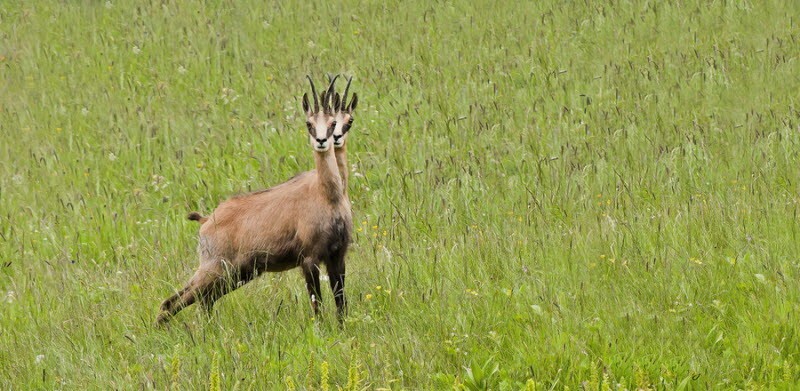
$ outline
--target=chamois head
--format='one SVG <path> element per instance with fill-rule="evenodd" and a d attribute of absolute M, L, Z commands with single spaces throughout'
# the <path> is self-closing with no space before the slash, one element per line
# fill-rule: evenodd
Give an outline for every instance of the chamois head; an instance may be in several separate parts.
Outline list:
<path fill-rule="evenodd" d="M 352 100 L 348 103 L 347 101 L 349 88 L 352 80 L 352 75 L 348 80 L 348 82 L 342 97 L 340 97 L 338 93 L 334 93 L 332 97 L 333 100 L 335 125 L 333 135 L 333 143 L 335 148 L 342 148 L 345 144 L 347 134 L 354 121 L 353 112 L 357 105 L 358 99 L 356 93 L 353 93 Z"/>
<path fill-rule="evenodd" d="M 303 108 L 306 114 L 307 119 L 306 124 L 312 146 L 316 152 L 325 152 L 329 150 L 331 144 L 329 140 L 333 134 L 336 123 L 334 116 L 334 109 L 330 106 L 332 105 L 333 85 L 338 75 L 331 81 L 329 88 L 318 95 L 311 77 L 307 76 L 311 86 L 314 103 L 313 107 L 310 106 L 307 93 L 303 95 Z"/>

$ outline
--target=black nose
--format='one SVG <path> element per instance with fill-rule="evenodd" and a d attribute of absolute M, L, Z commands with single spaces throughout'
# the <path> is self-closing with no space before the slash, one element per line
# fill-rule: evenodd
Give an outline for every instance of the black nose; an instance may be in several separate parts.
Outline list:
<path fill-rule="evenodd" d="M 333 135 L 334 141 L 338 141 L 341 137 L 342 139 L 342 135 Z"/>
<path fill-rule="evenodd" d="M 324 144 L 327 140 L 327 138 L 321 138 L 323 139 L 317 138 L 316 137 L 316 141 L 320 144 Z"/>

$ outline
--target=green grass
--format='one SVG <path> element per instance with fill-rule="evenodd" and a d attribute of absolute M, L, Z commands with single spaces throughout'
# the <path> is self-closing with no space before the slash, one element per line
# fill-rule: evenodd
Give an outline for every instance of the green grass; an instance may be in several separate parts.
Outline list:
<path fill-rule="evenodd" d="M 800 382 L 800 244 L 797 237 L 800 196 L 800 3 L 791 1 L 637 2 L 370 2 L 333 5 L 317 2 L 266 6 L 257 1 L 204 5 L 166 0 L 131 4 L 122 1 L 2 2 L 0 12 L 0 389 L 214 389 L 348 388 L 427 389 L 636 389 L 788 389 Z M 314 165 L 299 109 L 307 72 L 321 80 L 325 72 L 352 74 L 360 100 L 348 150 L 353 169 L 350 191 L 357 231 L 347 261 L 351 312 L 343 330 L 336 325 L 332 295 L 325 289 L 326 318 L 313 320 L 299 271 L 267 275 L 221 299 L 210 322 L 194 307 L 181 312 L 168 330 L 151 327 L 159 303 L 189 278 L 196 266 L 196 224 L 185 219 L 188 210 L 208 212 L 229 195 L 274 185 Z"/>

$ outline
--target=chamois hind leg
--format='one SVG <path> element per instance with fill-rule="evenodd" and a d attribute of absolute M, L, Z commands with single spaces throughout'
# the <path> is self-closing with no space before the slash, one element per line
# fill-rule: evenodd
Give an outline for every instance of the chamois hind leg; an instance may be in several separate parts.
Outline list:
<path fill-rule="evenodd" d="M 302 264 L 302 268 L 306 283 L 306 285 L 314 312 L 317 317 L 322 313 L 320 311 L 321 299 L 320 291 L 321 292 L 319 275 L 320 273 L 319 263 L 308 257 Z"/>
<path fill-rule="evenodd" d="M 162 303 L 159 314 L 156 321 L 157 325 L 165 324 L 173 316 L 184 308 L 207 296 L 209 291 L 211 291 L 221 278 L 222 274 L 217 272 L 213 269 L 201 267 L 190 280 L 185 287 Z"/>
<path fill-rule="evenodd" d="M 231 273 L 227 273 L 222 275 L 208 286 L 207 288 L 203 290 L 203 294 L 199 298 L 199 303 L 209 317 L 212 315 L 213 307 L 217 300 L 226 294 L 236 289 L 238 278 Z"/>
<path fill-rule="evenodd" d="M 344 321 L 344 317 L 347 313 L 347 303 L 345 293 L 345 272 L 346 270 L 344 257 L 334 257 L 328 264 L 327 269 L 330 286 L 333 293 L 337 309 L 337 317 L 340 323 Z"/>
<path fill-rule="evenodd" d="M 188 284 L 187 286 L 183 288 L 162 302 L 160 306 L 161 312 L 169 311 L 177 300 L 183 295 L 189 288 Z"/>
<path fill-rule="evenodd" d="M 160 308 L 160 312 L 157 317 L 155 325 L 159 326 L 167 323 L 172 317 L 174 315 L 185 307 L 195 302 L 196 296 L 191 286 L 187 284 L 188 285 L 163 302 Z"/>

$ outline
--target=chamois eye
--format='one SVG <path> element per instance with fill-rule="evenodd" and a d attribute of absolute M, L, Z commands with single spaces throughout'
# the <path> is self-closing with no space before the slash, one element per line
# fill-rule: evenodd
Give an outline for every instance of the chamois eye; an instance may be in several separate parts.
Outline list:
<path fill-rule="evenodd" d="M 348 125 L 352 125 L 353 121 L 354 123 L 354 118 L 351 117 L 348 122 Z"/>
<path fill-rule="evenodd" d="M 335 128 L 337 124 L 337 123 L 336 121 L 332 122 L 331 127 L 331 128 Z"/>

